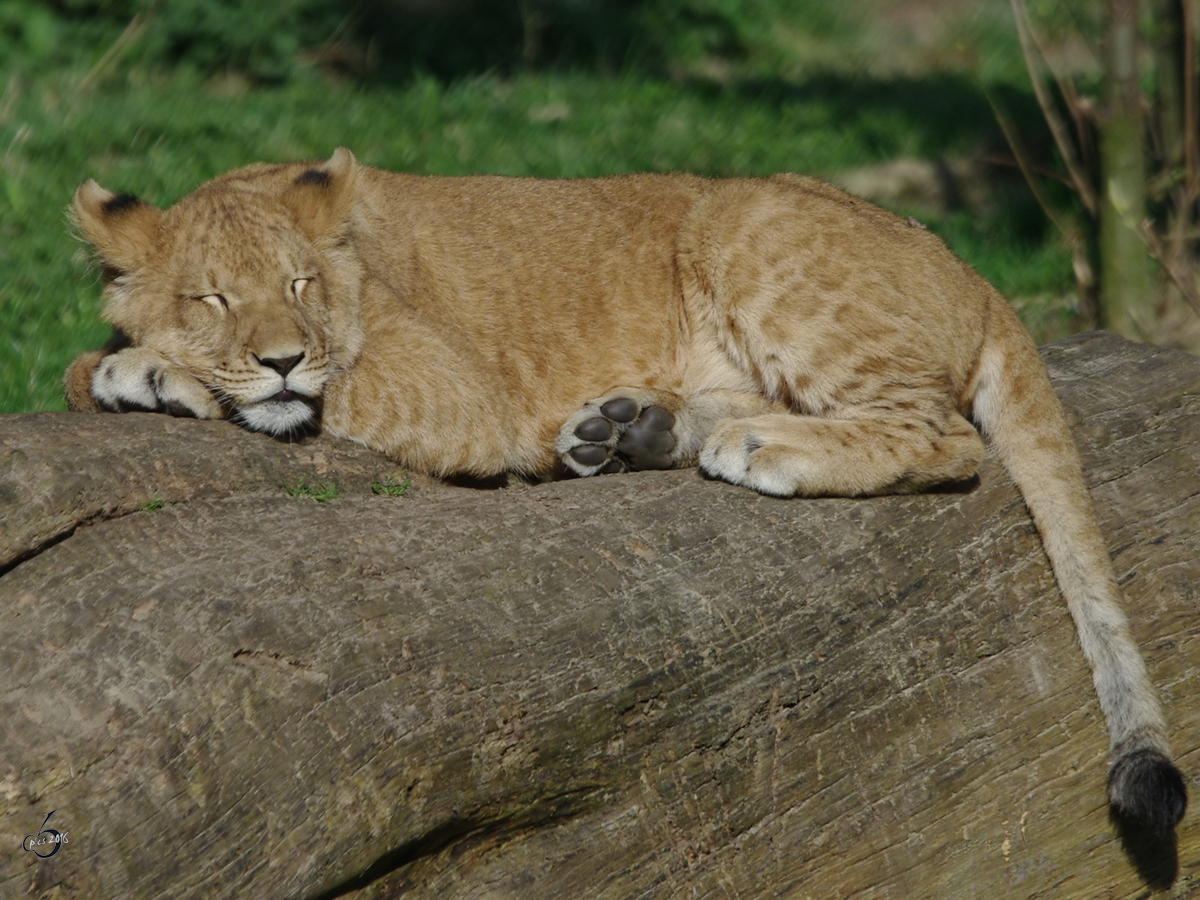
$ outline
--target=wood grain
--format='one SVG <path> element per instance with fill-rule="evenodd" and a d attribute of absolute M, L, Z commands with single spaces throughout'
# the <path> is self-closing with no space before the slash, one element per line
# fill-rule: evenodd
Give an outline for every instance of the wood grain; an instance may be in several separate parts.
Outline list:
<path fill-rule="evenodd" d="M 0 895 L 56 897 L 789 897 L 924 898 L 1200 896 L 1200 824 L 1190 811 L 1172 844 L 1139 850 L 1117 834 L 1105 808 L 1105 731 L 1082 656 L 1022 500 L 992 459 L 972 491 L 867 500 L 777 500 L 700 478 L 695 471 L 660 472 L 482 490 L 418 479 L 405 498 L 374 496 L 369 485 L 396 466 L 363 450 L 321 439 L 289 446 L 225 425 L 146 416 L 45 415 L 0 417 Z M 1095 334 L 1044 350 L 1074 428 L 1134 627 L 1162 696 L 1180 763 L 1194 793 L 1200 768 L 1200 617 L 1200 360 Z M 50 810 L 70 842 L 47 861 L 19 848 Z M 337 479 L 343 497 L 325 504 L 289 497 L 280 486 L 305 476 Z M 155 492 L 166 503 L 159 512 L 137 510 Z"/>

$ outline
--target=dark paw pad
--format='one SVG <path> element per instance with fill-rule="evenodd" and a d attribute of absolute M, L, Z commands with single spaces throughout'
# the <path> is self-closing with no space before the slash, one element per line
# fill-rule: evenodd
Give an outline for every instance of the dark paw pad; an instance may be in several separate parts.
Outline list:
<path fill-rule="evenodd" d="M 1110 801 L 1115 813 L 1123 820 L 1159 834 L 1170 831 L 1182 818 L 1187 806 L 1187 792 L 1181 773 L 1169 759 L 1154 750 L 1143 750 L 1118 759 L 1109 774 L 1108 783 Z"/>
<path fill-rule="evenodd" d="M 584 441 L 602 442 L 607 441 L 612 435 L 612 425 L 606 418 L 597 417 L 586 420 L 575 429 L 575 435 Z"/>
<path fill-rule="evenodd" d="M 672 468 L 676 443 L 671 431 L 676 422 L 675 416 L 665 408 L 653 405 L 647 406 L 632 397 L 617 396 L 602 403 L 588 403 L 561 431 L 556 447 L 567 467 L 581 475 L 610 474 L 634 470 Z"/>
<path fill-rule="evenodd" d="M 608 451 L 604 446 L 596 444 L 586 444 L 575 448 L 570 451 L 571 457 L 584 466 L 595 466 L 605 462 L 608 457 Z"/>
<path fill-rule="evenodd" d="M 613 421 L 624 424 L 634 421 L 638 414 L 638 403 L 630 398 L 616 398 L 605 403 L 601 408 L 603 415 Z"/>
<path fill-rule="evenodd" d="M 674 416 L 662 407 L 652 406 L 646 408 L 638 418 L 629 425 L 617 446 L 618 452 L 628 459 L 631 469 L 639 470 L 671 468 L 672 456 L 676 443 L 670 431 L 675 421 Z"/>

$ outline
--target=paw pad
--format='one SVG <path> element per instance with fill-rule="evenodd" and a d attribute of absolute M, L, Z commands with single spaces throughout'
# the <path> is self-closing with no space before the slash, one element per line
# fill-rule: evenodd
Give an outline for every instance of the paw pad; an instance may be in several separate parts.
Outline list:
<path fill-rule="evenodd" d="M 652 404 L 642 408 L 634 398 L 618 397 L 599 404 L 589 403 L 565 425 L 558 442 L 558 451 L 569 468 L 581 475 L 612 474 L 631 470 L 664 469 L 673 467 L 676 442 L 671 430 L 675 423 L 675 416 L 664 408 Z"/>
<path fill-rule="evenodd" d="M 599 417 L 586 420 L 575 429 L 575 435 L 582 440 L 592 442 L 605 442 L 611 438 L 613 431 L 613 424 L 606 419 Z"/>
<path fill-rule="evenodd" d="M 630 398 L 616 398 L 605 403 L 600 409 L 604 416 L 613 421 L 624 424 L 632 422 L 637 418 L 639 410 L 637 402 Z"/>
<path fill-rule="evenodd" d="M 570 451 L 571 457 L 584 466 L 595 466 L 600 465 L 607 461 L 611 451 L 607 448 L 600 444 L 584 444 Z"/>

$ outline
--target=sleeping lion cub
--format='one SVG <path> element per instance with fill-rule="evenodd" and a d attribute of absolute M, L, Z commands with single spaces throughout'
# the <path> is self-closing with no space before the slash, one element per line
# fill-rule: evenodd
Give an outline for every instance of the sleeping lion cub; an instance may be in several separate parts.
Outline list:
<path fill-rule="evenodd" d="M 1162 833 L 1178 823 L 1186 806 L 1185 784 L 1172 762 L 1155 694 L 1120 609 L 1119 595 L 1064 416 L 1033 345 L 1002 297 L 926 230 L 814 180 L 794 176 L 710 181 L 688 176 L 641 175 L 577 181 L 417 177 L 367 169 L 341 148 L 326 162 L 251 166 L 216 178 L 165 211 L 87 180 L 75 195 L 74 216 L 101 259 L 107 318 L 122 341 L 78 358 L 65 377 L 72 410 L 152 410 L 233 421 L 277 436 L 316 426 L 388 454 L 406 466 L 436 474 L 593 474 L 698 464 L 706 475 L 778 496 L 855 496 L 915 491 L 972 477 L 984 452 L 980 428 L 1024 495 L 1076 624 L 1110 731 L 1109 799 L 1119 816 Z"/>

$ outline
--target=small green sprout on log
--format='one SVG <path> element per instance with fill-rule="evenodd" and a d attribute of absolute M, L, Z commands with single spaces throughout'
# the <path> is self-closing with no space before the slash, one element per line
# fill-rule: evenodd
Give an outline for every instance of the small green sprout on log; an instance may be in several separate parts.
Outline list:
<path fill-rule="evenodd" d="M 399 497 L 404 495 L 411 483 L 411 479 L 407 472 L 391 473 L 385 480 L 373 482 L 371 486 L 373 493 L 389 497 Z"/>
<path fill-rule="evenodd" d="M 303 476 L 295 486 L 284 485 L 284 488 L 291 497 L 296 498 L 305 497 L 320 502 L 325 502 L 337 498 L 339 495 L 335 481 L 325 482 L 318 480 L 309 481 L 308 476 Z"/>

